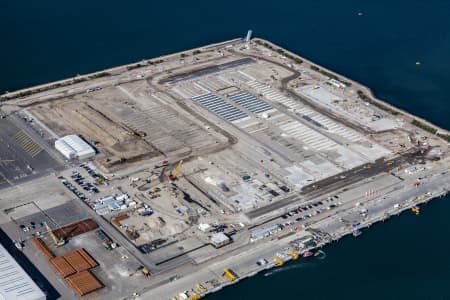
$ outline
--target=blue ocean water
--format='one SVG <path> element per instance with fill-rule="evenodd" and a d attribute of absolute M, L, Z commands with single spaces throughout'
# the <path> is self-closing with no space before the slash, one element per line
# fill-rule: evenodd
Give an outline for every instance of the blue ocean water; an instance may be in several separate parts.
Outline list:
<path fill-rule="evenodd" d="M 354 0 L 278 1 L 151 1 L 83 0 L 67 2 L 50 0 L 32 1 L 11 1 L 1 0 L 0 5 L 0 93 L 157 56 L 245 35 L 247 29 L 251 28 L 257 36 L 265 38 L 318 63 L 369 86 L 378 97 L 427 119 L 442 127 L 450 128 L 450 0 L 398 0 L 358 1 Z M 450 299 L 450 286 L 449 197 L 428 204 L 419 217 L 407 213 L 384 224 L 376 225 L 356 239 L 347 238 L 326 248 L 327 258 L 266 276 L 259 275 L 207 298 L 212 300 L 237 299 Z"/>

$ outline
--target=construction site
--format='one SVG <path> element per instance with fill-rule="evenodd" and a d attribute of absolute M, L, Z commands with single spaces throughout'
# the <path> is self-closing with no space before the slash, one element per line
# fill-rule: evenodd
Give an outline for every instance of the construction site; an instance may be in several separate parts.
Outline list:
<path fill-rule="evenodd" d="M 449 132 L 376 99 L 366 87 L 315 64 L 267 41 L 246 37 L 61 81 L 0 96 L 4 127 L 0 134 L 11 146 L 24 149 L 13 156 L 7 151 L 0 153 L 1 227 L 61 293 L 66 299 L 196 299 L 269 268 L 280 267 L 292 259 L 299 262 L 322 255 L 319 248 L 348 234 L 358 235 L 371 224 L 407 210 L 419 215 L 421 203 L 447 193 L 449 186 Z M 95 150 L 87 159 L 64 156 L 53 146 L 62 136 L 75 136 Z M 16 170 L 33 169 L 21 177 L 3 169 L 5 164 L 17 165 Z M 23 146 L 23 137 L 16 136 L 20 129 L 36 146 Z M 47 158 L 34 166 L 33 155 Z"/>

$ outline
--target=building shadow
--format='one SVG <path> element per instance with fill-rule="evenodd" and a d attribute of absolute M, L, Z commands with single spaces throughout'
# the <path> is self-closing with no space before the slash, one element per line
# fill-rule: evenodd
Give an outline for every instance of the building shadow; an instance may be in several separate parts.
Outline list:
<path fill-rule="evenodd" d="M 46 295 L 46 300 L 54 300 L 60 298 L 61 296 L 58 292 L 45 277 L 34 265 L 19 249 L 17 249 L 13 242 L 1 228 L 0 231 L 0 242 L 3 246 L 9 253 L 25 271 L 32 279 L 37 285 Z"/>

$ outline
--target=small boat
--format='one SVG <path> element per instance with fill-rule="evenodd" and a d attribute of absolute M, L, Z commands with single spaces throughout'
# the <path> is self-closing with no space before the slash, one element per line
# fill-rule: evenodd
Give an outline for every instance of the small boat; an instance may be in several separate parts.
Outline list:
<path fill-rule="evenodd" d="M 314 253 L 314 257 L 324 258 L 325 256 L 325 252 L 321 250 L 318 250 L 318 251 Z"/>
<path fill-rule="evenodd" d="M 304 253 L 303 256 L 305 258 L 309 257 L 313 255 L 313 253 L 309 251 L 308 251 Z"/>
<path fill-rule="evenodd" d="M 362 231 L 358 230 L 354 230 L 352 234 L 353 234 L 354 237 L 356 237 L 362 234 Z"/>

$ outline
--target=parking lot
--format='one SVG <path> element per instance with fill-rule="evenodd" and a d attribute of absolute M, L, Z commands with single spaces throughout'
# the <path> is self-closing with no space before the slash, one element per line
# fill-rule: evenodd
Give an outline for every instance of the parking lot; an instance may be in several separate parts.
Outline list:
<path fill-rule="evenodd" d="M 43 210 L 34 203 L 29 203 L 14 209 L 14 211 L 9 214 L 13 221 L 2 226 L 5 231 L 14 232 L 14 233 L 11 237 L 16 240 L 27 240 L 36 236 L 38 237 L 47 232 L 43 222 L 48 224 L 52 229 L 56 229 L 72 223 L 80 221 L 86 218 L 86 217 L 79 205 L 73 202 L 79 200 L 74 200 L 47 210 Z"/>
<path fill-rule="evenodd" d="M 72 171 L 70 177 L 70 181 L 63 176 L 59 176 L 58 179 L 60 179 L 62 184 L 76 196 L 81 200 L 88 204 L 90 203 L 89 197 L 99 193 L 100 192 L 97 186 L 94 185 L 89 179 L 82 176 L 80 172 L 76 171 Z M 80 164 L 80 168 L 84 169 L 90 176 L 92 181 L 97 183 L 100 178 L 90 167 L 84 164 Z"/>
<path fill-rule="evenodd" d="M 25 130 L 20 128 L 15 122 L 7 118 L 2 118 L 0 122 L 0 189 L 10 185 L 15 184 L 44 175 L 61 167 L 59 163 L 48 154 L 35 137 Z"/>

